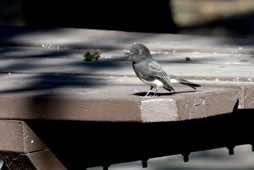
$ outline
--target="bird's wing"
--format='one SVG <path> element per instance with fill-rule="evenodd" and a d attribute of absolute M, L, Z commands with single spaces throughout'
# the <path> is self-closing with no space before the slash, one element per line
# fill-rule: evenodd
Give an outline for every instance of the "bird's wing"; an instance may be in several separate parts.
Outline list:
<path fill-rule="evenodd" d="M 172 90 L 173 89 L 170 84 L 170 83 L 174 81 L 178 83 L 186 85 L 192 87 L 194 89 L 196 89 L 196 87 L 200 87 L 200 85 L 198 84 L 193 83 L 189 81 L 182 79 L 178 79 L 176 76 L 172 75 L 167 75 L 167 74 L 162 68 L 159 63 L 153 60 L 154 61 L 149 62 L 148 64 L 148 68 L 150 72 L 154 76 L 163 82 L 165 88 L 168 89 Z"/>
<path fill-rule="evenodd" d="M 159 79 L 163 83 L 165 88 L 169 90 L 174 90 L 172 86 L 171 88 L 169 76 L 167 74 L 162 68 L 159 63 L 153 60 L 152 59 L 149 63 L 148 61 L 148 67 L 149 71 L 154 77 Z"/>
<path fill-rule="evenodd" d="M 152 61 L 148 63 L 148 68 L 150 73 L 153 73 L 151 74 L 157 77 L 166 78 L 168 77 L 168 76 L 164 70 L 162 68 L 159 63 L 155 61 Z"/>

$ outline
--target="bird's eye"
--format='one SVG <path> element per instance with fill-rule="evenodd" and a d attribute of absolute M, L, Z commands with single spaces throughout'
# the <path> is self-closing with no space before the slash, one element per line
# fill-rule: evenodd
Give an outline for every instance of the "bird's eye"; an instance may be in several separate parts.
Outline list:
<path fill-rule="evenodd" d="M 131 50 L 130 51 L 131 54 L 136 54 L 137 52 L 137 50 L 135 49 L 133 49 Z"/>

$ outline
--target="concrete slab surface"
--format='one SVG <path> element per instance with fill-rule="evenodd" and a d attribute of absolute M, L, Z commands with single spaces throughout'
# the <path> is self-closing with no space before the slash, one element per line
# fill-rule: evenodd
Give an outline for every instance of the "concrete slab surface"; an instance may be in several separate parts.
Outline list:
<path fill-rule="evenodd" d="M 229 78 L 235 81 L 241 80 L 245 77 L 245 81 L 254 81 L 252 69 L 254 61 L 253 54 L 254 53 L 252 40 L 248 38 L 233 38 L 213 37 L 184 35 L 164 34 L 135 33 L 116 31 L 111 31 L 84 29 L 61 28 L 43 29 L 39 29 L 8 27 L 1 27 L 0 40 L 0 60 L 0 72 L 38 73 L 56 73 L 79 74 L 98 74 L 123 76 L 130 75 L 135 75 L 131 69 L 131 64 L 125 61 L 123 55 L 134 42 L 143 43 L 148 46 L 154 55 L 162 64 L 164 69 L 170 74 L 174 74 L 178 76 L 183 76 L 201 78 L 220 78 L 218 79 Z M 92 49 L 96 49 L 102 51 L 101 58 L 98 62 L 88 63 L 83 61 L 83 55 L 86 51 Z"/>
<path fill-rule="evenodd" d="M 41 150 L 43 151 L 34 152 L 26 154 L 26 155 L 30 160 L 32 164 L 33 164 L 35 168 L 39 170 L 39 169 L 44 170 L 67 170 L 67 169 L 56 157 L 50 150 Z"/>
<path fill-rule="evenodd" d="M 118 140 L 114 138 L 108 140 L 108 134 L 112 137 L 119 136 L 114 127 L 122 128 L 126 133 L 122 134 L 120 141 L 130 144 L 134 149 L 139 151 L 138 159 L 145 155 L 148 147 L 152 157 L 178 153 L 184 149 L 209 149 L 207 145 L 211 147 L 221 147 L 231 143 L 234 138 L 235 145 L 253 142 L 253 138 L 239 130 L 247 131 L 253 127 L 247 116 L 252 117 L 251 110 L 244 116 L 247 120 L 238 117 L 244 112 L 239 111 L 236 116 L 232 114 L 233 108 L 253 109 L 254 85 L 254 76 L 253 40 L 180 35 L 131 33 L 115 31 L 106 31 L 79 29 L 43 29 L 13 28 L 0 27 L 0 120 L 0 151 L 22 153 L 21 161 L 12 165 L 19 166 L 21 162 L 28 162 L 29 166 L 50 169 L 66 169 L 63 165 L 47 147 L 51 146 L 62 159 L 68 162 L 74 157 L 68 153 L 81 152 L 85 151 L 90 155 L 94 153 L 92 146 L 100 147 L 96 154 L 86 159 L 90 166 L 106 162 L 107 154 Z M 162 65 L 166 72 L 202 84 L 195 92 L 191 89 L 176 85 L 177 93 L 173 94 L 160 90 L 157 96 L 145 98 L 145 94 L 148 89 L 135 76 L 130 62 L 126 61 L 124 54 L 133 42 L 143 43 L 148 46 L 154 56 Z M 82 55 L 87 51 L 96 49 L 102 52 L 100 60 L 93 62 L 85 62 Z M 125 153 L 134 152 L 123 147 L 117 150 L 111 161 L 121 161 L 120 157 L 131 159 L 126 155 L 119 154 L 122 148 Z M 103 130 L 108 133 L 102 135 L 108 147 L 101 146 L 101 138 L 91 132 L 97 126 L 98 135 Z M 95 141 L 80 138 L 80 133 L 73 133 L 81 130 L 91 137 L 95 137 Z M 200 164 L 203 160 L 191 165 L 193 169 L 202 169 L 206 167 Z M 235 121 L 243 120 L 247 123 L 240 128 L 235 126 Z M 71 128 L 73 132 L 68 134 L 70 138 L 66 139 L 67 131 L 61 132 L 66 127 Z M 154 164 L 154 169 L 168 169 L 168 166 Z M 145 134 L 127 133 L 135 128 L 132 125 Z M 207 130 L 209 139 L 203 139 L 202 128 Z M 157 137 L 164 139 L 165 133 L 174 138 L 158 141 Z M 170 168 L 182 169 L 187 167 L 173 164 Z M 139 138 L 143 142 L 137 143 L 127 139 Z M 84 166 L 82 161 L 74 159 L 74 163 Z M 70 143 L 77 151 L 68 150 Z M 231 166 L 217 166 L 215 167 L 225 169 Z M 175 129 L 174 133 L 169 132 L 168 128 Z M 171 150 L 166 150 L 167 146 L 173 146 Z M 28 121 L 32 120 L 29 125 L 22 120 Z M 84 146 L 84 141 L 92 145 Z M 190 144 L 190 148 L 186 147 L 186 141 Z M 252 165 L 248 164 L 247 169 L 251 169 Z M 154 142 L 144 143 L 148 139 Z M 162 137 L 158 132 L 165 132 Z M 190 134 L 196 138 L 188 137 Z M 151 133 L 155 138 L 150 138 Z M 177 125 L 181 125 L 180 130 Z M 130 168 L 135 169 L 135 165 Z"/>
<path fill-rule="evenodd" d="M 84 77 L 77 82 L 73 82 L 73 76 L 70 79 L 57 76 L 51 79 L 37 79 L 30 75 L 26 76 L 13 75 L 3 78 L 4 82 L 0 87 L 0 117 L 3 119 L 43 119 L 66 120 L 101 121 L 122 121 L 147 122 L 170 121 L 182 120 L 195 118 L 199 118 L 231 112 L 238 99 L 240 100 L 241 90 L 234 88 L 199 88 L 196 92 L 189 88 L 177 86 L 178 93 L 172 94 L 162 89 L 157 96 L 151 97 L 143 97 L 149 88 L 141 85 L 124 85 L 130 79 L 120 78 L 113 85 L 103 77 L 101 81 L 104 83 L 96 85 L 98 78 L 89 77 L 95 82 L 95 85 L 86 85 L 85 81 L 92 82 Z"/>
<path fill-rule="evenodd" d="M 46 147 L 45 145 L 27 125 L 23 121 L 9 120 L 0 120 L 0 124 L 1 128 L 0 133 L 1 138 L 0 139 L 0 149 L 1 151 L 10 152 L 24 153 L 33 152 L 45 149 Z"/>
<path fill-rule="evenodd" d="M 83 54 L 88 50 L 94 48 L 75 50 L 77 49 L 48 49 L 43 48 L 0 47 L 0 73 L 16 73 L 37 74 L 41 73 L 54 74 L 69 74 L 92 75 L 124 76 L 135 76 L 135 75 L 132 69 L 131 62 L 127 61 L 124 51 L 128 50 L 129 47 L 123 48 L 119 50 L 103 51 L 105 49 L 97 47 L 102 51 L 101 58 L 95 62 L 85 62 L 83 59 Z M 220 80 L 243 81 L 253 82 L 254 80 L 252 68 L 254 63 L 254 61 L 252 53 L 236 52 L 238 53 L 220 52 L 178 51 L 174 51 L 166 52 L 162 50 L 155 53 L 154 58 L 160 62 L 165 71 L 169 74 L 196 79 Z M 190 58 L 190 61 L 186 61 L 186 58 Z"/>

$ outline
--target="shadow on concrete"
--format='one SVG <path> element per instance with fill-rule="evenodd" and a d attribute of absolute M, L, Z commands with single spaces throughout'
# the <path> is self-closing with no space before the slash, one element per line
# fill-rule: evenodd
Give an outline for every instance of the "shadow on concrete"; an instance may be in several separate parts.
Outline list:
<path fill-rule="evenodd" d="M 27 121 L 28 124 L 66 166 L 70 169 L 82 169 L 93 166 L 108 166 L 115 163 L 139 160 L 145 160 L 150 158 L 191 152 L 223 147 L 233 147 L 244 144 L 254 144 L 254 138 L 250 130 L 253 129 L 253 109 L 243 109 L 235 112 L 203 119 L 190 120 L 177 122 L 153 123 L 134 123 L 87 122 L 43 121 Z"/>
<path fill-rule="evenodd" d="M 185 91 L 170 92 L 160 93 L 162 92 L 157 92 L 156 94 L 153 92 L 150 93 L 149 96 L 170 96 L 183 93 L 192 93 L 196 91 L 194 90 L 183 90 Z M 146 92 L 139 92 L 132 94 L 138 96 L 143 96 L 143 97 L 148 93 Z"/>
<path fill-rule="evenodd" d="M 40 42 L 40 39 L 41 38 L 45 38 L 42 36 L 46 34 L 51 35 L 58 34 L 59 32 L 66 31 L 63 27 L 48 27 L 26 26 L 19 27 L 11 26 L 1 26 L 0 29 L 0 45 L 3 47 L 42 47 L 42 45 L 45 45 L 44 49 L 45 48 L 50 48 L 55 49 L 62 46 L 58 44 L 53 41 L 51 43 L 47 42 L 49 41 L 45 42 L 50 44 L 41 44 L 44 42 Z M 88 49 L 103 49 L 105 53 L 105 51 L 110 51 L 118 49 L 116 46 L 109 45 L 105 44 L 102 46 L 95 43 L 99 43 L 101 39 L 107 39 L 107 37 L 100 36 L 99 39 L 93 38 L 91 41 L 87 42 L 82 43 L 84 44 L 78 43 L 72 43 L 74 44 L 69 43 L 67 49 L 85 50 Z M 28 37 L 35 36 L 32 38 L 36 38 L 37 35 L 42 35 L 41 37 L 37 38 L 35 42 L 30 39 L 26 37 Z M 119 38 L 118 42 L 119 41 L 128 42 L 129 40 L 127 36 L 125 40 L 125 38 Z M 39 42 L 38 44 L 37 42 L 38 40 Z M 62 47 L 65 48 L 65 46 Z"/>
<path fill-rule="evenodd" d="M 102 86 L 107 84 L 104 79 L 88 77 L 84 76 L 83 71 L 87 74 L 95 75 L 97 71 L 111 69 L 116 70 L 125 67 L 129 64 L 123 56 L 116 56 L 110 59 L 102 59 L 95 62 L 85 62 L 81 54 L 88 50 L 93 50 L 95 47 L 92 45 L 86 45 L 85 43 L 81 46 L 77 44 L 73 44 L 67 49 L 46 48 L 38 47 L 33 44 L 29 47 L 29 43 L 22 44 L 16 40 L 20 37 L 35 35 L 41 33 L 54 32 L 60 30 L 56 28 L 43 30 L 45 29 L 20 28 L 8 27 L 1 27 L 0 30 L 0 44 L 2 48 L 0 50 L 0 60 L 2 63 L 7 62 L 8 64 L 1 66 L 0 71 L 3 75 L 10 73 L 30 75 L 30 79 L 34 81 L 25 87 L 15 88 L 8 90 L 2 90 L 0 93 L 2 94 L 33 91 L 38 90 L 50 90 L 65 87 L 83 87 Z M 120 48 L 105 45 L 107 46 L 98 46 L 96 48 L 104 52 L 111 52 Z M 65 62 L 61 66 L 57 63 L 53 65 L 50 61 L 55 59 L 59 62 Z M 64 71 L 65 67 L 79 70 L 78 72 Z M 122 38 L 118 41 L 128 41 L 130 40 Z M 54 67 L 59 67 L 57 72 Z M 41 67 L 44 71 L 38 71 Z M 91 42 L 89 43 L 93 44 L 95 43 Z M 4 32 L 8 34 L 3 34 Z M 49 62 L 44 62 L 48 60 Z"/>
<path fill-rule="evenodd" d="M 86 78 L 78 76 L 60 75 L 41 74 L 43 75 L 36 75 L 33 79 L 32 77 L 33 83 L 26 85 L 26 86 L 2 90 L 0 90 L 0 94 L 18 94 L 18 93 L 39 92 L 47 91 L 49 92 L 44 94 L 51 94 L 51 95 L 55 93 L 58 89 L 62 88 L 66 88 L 70 87 L 73 88 L 96 87 L 103 86 L 106 84 L 104 80 L 105 79 L 95 78 Z"/>

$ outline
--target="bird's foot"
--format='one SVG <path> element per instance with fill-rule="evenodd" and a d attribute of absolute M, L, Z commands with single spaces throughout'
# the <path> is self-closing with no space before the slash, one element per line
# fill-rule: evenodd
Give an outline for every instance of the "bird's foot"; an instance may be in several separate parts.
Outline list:
<path fill-rule="evenodd" d="M 153 93 L 152 97 L 158 96 L 157 95 L 157 93 L 158 89 L 157 87 Z"/>
<path fill-rule="evenodd" d="M 157 96 L 157 93 L 155 91 L 152 96 L 153 97 Z"/>
<path fill-rule="evenodd" d="M 150 92 L 149 90 L 144 97 L 147 97 L 145 98 L 150 97 L 150 95 L 149 97 Z"/>

